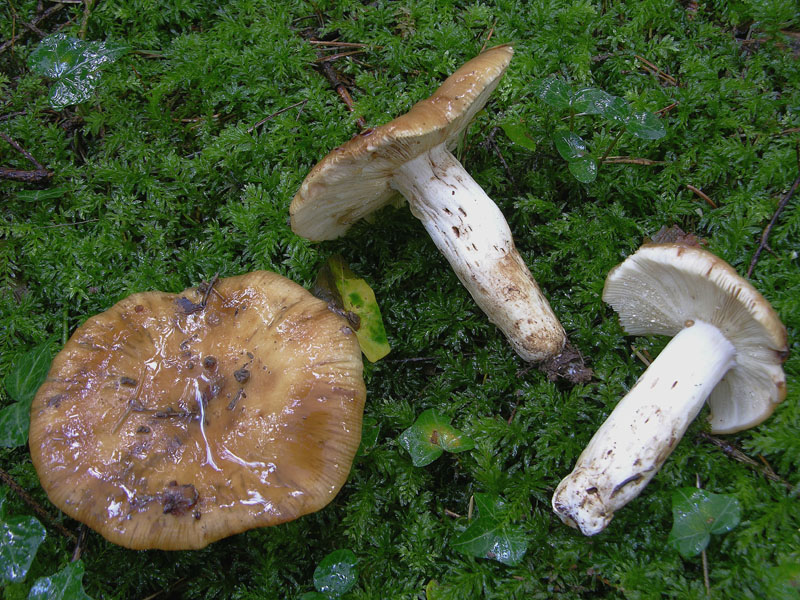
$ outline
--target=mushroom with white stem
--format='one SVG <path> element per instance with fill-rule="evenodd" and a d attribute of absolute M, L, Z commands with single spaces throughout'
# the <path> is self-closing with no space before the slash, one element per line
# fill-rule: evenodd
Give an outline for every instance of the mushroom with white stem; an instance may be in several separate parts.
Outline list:
<path fill-rule="evenodd" d="M 389 203 L 399 193 L 405 197 L 413 214 L 420 219 L 436 245 L 451 265 L 460 280 L 492 322 L 502 330 L 517 353 L 528 362 L 544 360 L 560 354 L 567 336 L 515 247 L 508 224 L 498 208 L 450 151 L 474 116 L 484 105 L 508 66 L 513 53 L 511 45 L 501 45 L 486 51 L 469 61 L 446 80 L 433 96 L 414 105 L 409 112 L 378 128 L 366 130 L 330 153 L 311 170 L 295 196 L 290 208 L 292 229 L 297 234 L 315 241 L 329 240 L 343 235 L 354 222 Z"/>
<path fill-rule="evenodd" d="M 580 455 L 572 472 L 559 483 L 551 503 L 562 520 L 588 536 L 601 532 L 613 517 L 614 512 L 636 497 L 658 471 L 708 399 L 712 433 L 733 433 L 763 422 L 787 395 L 782 364 L 788 352 L 786 331 L 775 311 L 758 291 L 723 260 L 700 248 L 678 244 L 646 244 L 608 274 L 602 296 L 618 313 L 625 331 L 632 335 L 657 334 L 674 336 L 609 416 Z"/>

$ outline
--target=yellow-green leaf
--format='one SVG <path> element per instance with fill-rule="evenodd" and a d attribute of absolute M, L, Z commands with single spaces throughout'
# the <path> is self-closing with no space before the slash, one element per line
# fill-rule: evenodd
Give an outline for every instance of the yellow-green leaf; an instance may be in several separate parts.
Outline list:
<path fill-rule="evenodd" d="M 356 276 L 340 256 L 334 256 L 328 259 L 328 266 L 333 276 L 334 284 L 341 298 L 344 310 L 357 315 L 360 321 L 356 334 L 363 353 L 369 361 L 374 362 L 386 356 L 391 350 L 382 320 L 380 310 L 373 291 L 366 281 Z"/>

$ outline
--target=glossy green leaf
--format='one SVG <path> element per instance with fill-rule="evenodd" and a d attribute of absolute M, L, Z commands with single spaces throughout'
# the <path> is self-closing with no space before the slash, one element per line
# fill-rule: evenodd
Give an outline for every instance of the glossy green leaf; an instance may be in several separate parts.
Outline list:
<path fill-rule="evenodd" d="M 625 125 L 627 122 L 631 114 L 630 106 L 623 98 L 612 96 L 609 102 L 604 107 L 601 114 L 613 122 L 620 125 Z"/>
<path fill-rule="evenodd" d="M 570 100 L 571 107 L 576 113 L 595 114 L 603 114 L 607 109 L 614 97 L 606 92 L 596 88 L 582 88 L 573 95 Z"/>
<path fill-rule="evenodd" d="M 477 518 L 473 519 L 468 528 L 451 541 L 451 545 L 461 552 L 475 557 L 492 559 L 508 565 L 516 565 L 521 561 L 527 550 L 527 538 L 521 527 L 509 523 L 506 514 L 505 503 L 501 498 L 488 494 L 475 494 L 475 503 L 477 510 Z"/>
<path fill-rule="evenodd" d="M 35 557 L 40 544 L 44 541 L 46 533 L 43 525 L 34 516 L 19 516 L 7 518 L 0 516 L 0 581 L 20 582 L 25 578 Z"/>
<path fill-rule="evenodd" d="M 596 179 L 598 170 L 597 161 L 591 157 L 585 157 L 585 158 L 569 162 L 568 165 L 570 171 L 577 180 L 583 183 L 591 183 Z"/>
<path fill-rule="evenodd" d="M 36 392 L 46 377 L 51 360 L 50 342 L 38 345 L 19 359 L 3 381 L 4 386 L 8 394 L 16 402 L 0 410 L 0 447 L 14 447 L 22 445 L 27 442 L 30 419 L 29 415 L 32 400 Z"/>
<path fill-rule="evenodd" d="M 28 600 L 92 600 L 86 593 L 83 588 L 82 581 L 85 569 L 82 560 L 71 563 L 54 575 L 38 579 L 32 587 L 28 596 Z"/>
<path fill-rule="evenodd" d="M 718 534 L 725 533 L 737 526 L 740 520 L 741 508 L 737 499 L 733 495 L 715 494 L 698 488 L 688 487 L 675 490 L 672 497 L 673 511 L 673 526 L 668 539 L 669 544 L 687 559 L 702 552 L 709 543 L 711 533 Z"/>
<path fill-rule="evenodd" d="M 444 451 L 455 453 L 470 450 L 475 446 L 473 440 L 451 425 L 449 419 L 437 413 L 432 409 L 428 409 L 419 415 L 414 424 L 403 432 L 399 438 L 400 443 L 409 453 L 415 466 L 420 467 L 428 465 L 441 456 Z"/>
<path fill-rule="evenodd" d="M 54 84 L 50 91 L 49 100 L 52 107 L 58 109 L 83 102 L 90 98 L 100 78 L 99 66 L 114 61 L 126 52 L 127 48 L 120 44 L 100 42 L 88 42 L 60 33 L 45 37 L 29 57 L 29 67 L 33 72 L 55 80 Z"/>
<path fill-rule="evenodd" d="M 46 377 L 51 360 L 50 342 L 45 342 L 35 347 L 17 360 L 12 368 L 3 380 L 3 384 L 10 397 L 14 400 L 20 402 L 30 402 Z"/>
<path fill-rule="evenodd" d="M 568 109 L 570 106 L 571 91 L 568 85 L 556 77 L 553 76 L 535 81 L 532 88 L 533 93 L 549 105 L 555 108 L 562 109 Z"/>
<path fill-rule="evenodd" d="M 501 127 L 506 135 L 512 142 L 534 152 L 537 146 L 536 142 L 531 135 L 527 127 L 519 123 L 501 123 L 500 127 Z"/>
<path fill-rule="evenodd" d="M 587 153 L 587 146 L 584 140 L 579 136 L 573 132 L 568 130 L 558 130 L 553 135 L 553 141 L 560 155 L 567 161 L 573 161 L 583 159 Z"/>
<path fill-rule="evenodd" d="M 329 597 L 337 598 L 349 591 L 355 584 L 358 578 L 357 564 L 358 560 L 354 553 L 348 549 L 339 549 L 328 554 L 320 563 L 315 570 L 313 578 L 315 587 L 318 591 Z"/>
<path fill-rule="evenodd" d="M 626 122 L 626 127 L 627 131 L 639 138 L 651 140 L 660 139 L 666 135 L 666 130 L 661 120 L 653 113 L 645 111 L 637 111 L 632 113 Z"/>
<path fill-rule="evenodd" d="M 377 443 L 380 430 L 380 426 L 376 419 L 369 417 L 364 417 L 362 424 L 362 432 L 361 441 L 357 453 L 360 456 L 368 453 Z"/>
<path fill-rule="evenodd" d="M 27 442 L 30 423 L 30 401 L 26 402 L 16 402 L 0 410 L 0 447 L 13 448 L 24 444 Z"/>
<path fill-rule="evenodd" d="M 358 317 L 359 323 L 356 334 L 363 353 L 369 361 L 374 362 L 386 356 L 391 350 L 383 323 L 381 313 L 373 291 L 364 279 L 357 278 L 340 256 L 332 256 L 328 261 L 327 265 L 332 275 L 332 279 L 341 300 L 343 309 L 354 314 Z"/>
<path fill-rule="evenodd" d="M 315 592 L 307 592 L 300 596 L 301 600 L 328 600 L 329 596 L 319 592 L 313 591 Z"/>

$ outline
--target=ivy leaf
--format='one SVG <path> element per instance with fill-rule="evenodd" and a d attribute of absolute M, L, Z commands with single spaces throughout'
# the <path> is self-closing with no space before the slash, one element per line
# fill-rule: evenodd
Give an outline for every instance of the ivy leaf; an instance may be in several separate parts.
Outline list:
<path fill-rule="evenodd" d="M 127 47 L 118 43 L 88 42 L 60 33 L 45 37 L 29 58 L 29 67 L 35 73 L 56 80 L 49 94 L 49 100 L 52 107 L 58 109 L 83 102 L 90 98 L 100 78 L 99 67 L 104 64 L 113 62 L 127 51 Z"/>
<path fill-rule="evenodd" d="M 82 581 L 85 569 L 82 560 L 71 563 L 53 576 L 37 579 L 30 591 L 27 600 L 92 600 L 86 593 L 83 588 Z"/>
<path fill-rule="evenodd" d="M 313 578 L 316 590 L 330 598 L 338 598 L 350 590 L 355 584 L 358 578 L 358 572 L 356 568 L 358 560 L 354 553 L 348 549 L 339 549 L 328 554 L 320 563 L 315 570 Z"/>
<path fill-rule="evenodd" d="M 4 386 L 10 397 L 16 402 L 0 410 L 0 447 L 15 447 L 26 443 L 28 436 L 31 402 L 36 392 L 47 376 L 51 360 L 50 343 L 46 342 L 35 347 L 19 359 L 3 381 Z"/>
<path fill-rule="evenodd" d="M 36 555 L 38 548 L 45 538 L 46 533 L 44 526 L 33 516 L 24 516 L 5 518 L 3 515 L 0 519 L 0 581 L 19 582 L 25 578 Z M 0 510 L 4 502 L 7 489 L 2 487 L 0 498 Z"/>
<path fill-rule="evenodd" d="M 568 130 L 558 130 L 553 135 L 553 141 L 561 157 L 570 162 L 582 159 L 587 155 L 587 146 L 585 141 L 579 136 L 573 132 Z"/>
<path fill-rule="evenodd" d="M 532 89 L 533 93 L 549 105 L 558 109 L 568 109 L 570 105 L 571 90 L 564 82 L 553 76 L 535 81 Z"/>
<path fill-rule="evenodd" d="M 505 512 L 505 503 L 500 497 L 487 494 L 478 493 L 474 495 L 478 516 L 470 524 L 467 529 L 450 542 L 452 546 L 463 553 L 480 558 L 489 558 L 511 566 L 518 564 L 522 559 L 527 550 L 527 540 L 523 530 L 519 527 L 509 524 Z"/>
<path fill-rule="evenodd" d="M 591 157 L 585 157 L 585 158 L 569 162 L 568 165 L 570 171 L 577 180 L 583 183 L 591 183 L 596 179 L 598 170 L 597 161 Z"/>
<path fill-rule="evenodd" d="M 738 525 L 740 519 L 741 507 L 734 495 L 714 494 L 698 488 L 687 487 L 674 490 L 672 499 L 674 523 L 667 542 L 685 558 L 689 558 L 702 552 L 709 543 L 711 533 L 718 534 L 726 533 Z"/>
<path fill-rule="evenodd" d="M 666 134 L 666 130 L 660 119 L 653 113 L 645 111 L 637 111 L 632 113 L 626 122 L 626 129 L 635 136 L 644 139 L 653 140 L 663 138 Z"/>
<path fill-rule="evenodd" d="M 322 593 L 314 591 L 315 592 L 306 592 L 301 596 L 300 600 L 328 600 L 329 597 Z"/>
<path fill-rule="evenodd" d="M 614 97 L 606 92 L 596 88 L 581 88 L 570 99 L 571 108 L 577 113 L 594 114 L 604 114 Z"/>
<path fill-rule="evenodd" d="M 537 146 L 536 142 L 530 134 L 529 130 L 523 125 L 519 123 L 507 123 L 501 123 L 500 126 L 506 135 L 512 142 L 525 148 L 531 151 L 535 151 Z"/>
<path fill-rule="evenodd" d="M 383 323 L 381 313 L 373 291 L 366 281 L 355 276 L 341 256 L 336 255 L 329 258 L 326 264 L 319 272 L 314 287 L 313 293 L 347 313 L 349 318 L 355 315 L 354 328 L 362 351 L 368 360 L 375 362 L 386 356 L 391 350 Z"/>
<path fill-rule="evenodd" d="M 19 359 L 11 370 L 5 377 L 3 381 L 4 386 L 10 397 L 17 402 L 30 402 L 46 377 L 51 361 L 50 342 L 48 341 L 35 347 Z"/>
<path fill-rule="evenodd" d="M 414 466 L 419 467 L 425 466 L 431 463 L 442 455 L 444 451 L 455 453 L 470 450 L 475 446 L 473 440 L 451 425 L 449 419 L 437 413 L 431 408 L 421 413 L 413 425 L 402 433 L 399 438 L 400 444 L 409 452 Z"/>
<path fill-rule="evenodd" d="M 631 115 L 630 105 L 622 98 L 616 96 L 612 96 L 610 101 L 604 107 L 601 114 L 613 122 L 625 126 Z"/>
<path fill-rule="evenodd" d="M 363 418 L 361 442 L 357 451 L 357 456 L 362 456 L 370 452 L 377 443 L 380 430 L 380 426 L 376 419 L 367 416 Z"/>

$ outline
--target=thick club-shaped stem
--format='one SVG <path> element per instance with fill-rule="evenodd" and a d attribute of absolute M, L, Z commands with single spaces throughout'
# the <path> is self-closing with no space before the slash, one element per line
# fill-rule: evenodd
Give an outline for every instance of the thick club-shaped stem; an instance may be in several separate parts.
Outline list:
<path fill-rule="evenodd" d="M 565 523 L 577 527 L 586 535 L 594 535 L 604 529 L 616 511 L 638 495 L 661 467 L 701 409 L 707 397 L 729 369 L 735 364 L 735 348 L 717 327 L 701 321 L 691 322 L 672 339 L 598 430 L 580 456 L 572 473 L 562 480 L 554 494 L 552 502 L 555 511 Z"/>
<path fill-rule="evenodd" d="M 489 319 L 502 330 L 518 354 L 527 361 L 540 361 L 559 354 L 567 336 L 515 247 L 508 224 L 496 205 L 470 176 L 458 160 L 441 144 L 402 165 L 392 178 L 392 186 L 408 200 L 412 213 L 420 219 L 436 245 L 451 265 L 460 280 Z"/>

